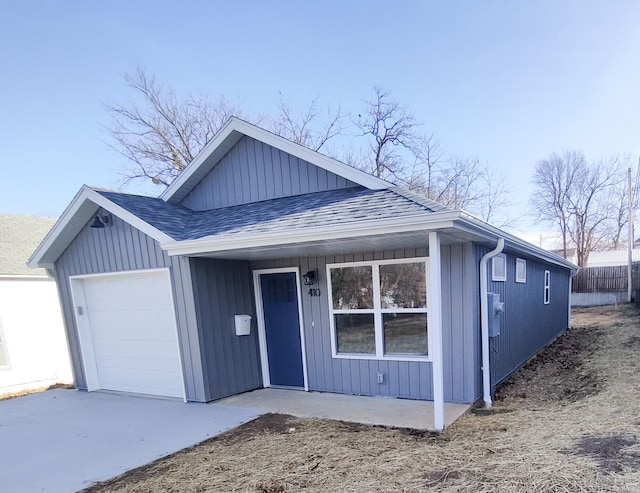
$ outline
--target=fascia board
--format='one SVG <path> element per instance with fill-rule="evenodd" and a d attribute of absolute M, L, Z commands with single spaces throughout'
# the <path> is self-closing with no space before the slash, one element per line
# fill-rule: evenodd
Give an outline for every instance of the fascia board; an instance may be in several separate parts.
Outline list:
<path fill-rule="evenodd" d="M 55 261 L 95 212 L 101 207 L 120 218 L 159 242 L 172 241 L 171 237 L 150 225 L 125 209 L 119 206 L 87 186 L 83 186 L 29 259 L 27 265 L 31 268 L 51 268 Z"/>
<path fill-rule="evenodd" d="M 227 123 L 180 174 L 160 196 L 162 200 L 173 202 L 181 200 L 193 188 L 189 183 L 192 176 L 212 157 L 212 162 L 207 172 L 214 167 L 243 135 L 250 137 L 347 179 L 372 190 L 379 190 L 393 187 L 390 183 L 324 155 L 318 152 L 307 148 L 233 116 Z"/>
<path fill-rule="evenodd" d="M 459 228 L 464 226 L 479 232 L 483 232 L 485 237 L 492 239 L 496 239 L 500 237 L 504 238 L 507 246 L 515 249 L 532 256 L 570 270 L 575 273 L 578 268 L 575 264 L 553 253 L 549 252 L 530 243 L 495 227 L 476 217 L 462 210 L 459 222 Z"/>
<path fill-rule="evenodd" d="M 404 233 L 415 231 L 423 231 L 453 227 L 455 219 L 459 213 L 448 211 L 444 213 L 431 213 L 427 216 L 423 215 L 405 217 L 394 220 L 378 221 L 364 221 L 354 224 L 349 224 L 312 228 L 300 231 L 280 231 L 275 233 L 251 235 L 239 235 L 229 238 L 206 237 L 201 239 L 169 242 L 160 245 L 170 256 L 179 255 L 193 255 L 211 252 L 249 248 L 255 248 L 318 241 L 334 240 L 375 235 Z"/>

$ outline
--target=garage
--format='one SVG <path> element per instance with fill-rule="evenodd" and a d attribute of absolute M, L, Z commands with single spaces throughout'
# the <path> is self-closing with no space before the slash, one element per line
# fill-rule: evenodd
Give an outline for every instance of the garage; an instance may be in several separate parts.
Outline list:
<path fill-rule="evenodd" d="M 172 397 L 185 398 L 172 294 L 168 270 L 160 269 L 76 278 L 71 279 L 81 346 L 89 391 L 100 389 Z"/>

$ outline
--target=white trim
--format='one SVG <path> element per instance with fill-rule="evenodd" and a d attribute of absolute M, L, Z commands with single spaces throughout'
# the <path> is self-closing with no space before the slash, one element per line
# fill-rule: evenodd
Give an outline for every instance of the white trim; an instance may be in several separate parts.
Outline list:
<path fill-rule="evenodd" d="M 498 254 L 491 259 L 492 281 L 503 282 L 507 282 L 507 260 L 505 254 Z M 502 275 L 496 272 L 496 268 L 497 264 L 496 261 L 498 258 L 501 261 L 504 269 L 504 274 Z"/>
<path fill-rule="evenodd" d="M 161 243 L 161 248 L 171 256 L 180 255 L 191 255 L 212 252 L 261 247 L 318 241 L 325 241 L 375 235 L 386 235 L 409 232 L 426 231 L 430 229 L 454 228 L 453 221 L 459 213 L 445 212 L 429 213 L 413 216 L 406 216 L 383 220 L 373 220 L 319 227 L 280 231 L 268 233 L 205 237 L 200 239 L 166 243 Z"/>
<path fill-rule="evenodd" d="M 3 327 L 2 317 L 0 315 L 0 352 L 4 357 L 6 364 L 0 364 L 0 371 L 11 370 L 11 359 L 8 350 L 6 336 L 4 332 Z"/>
<path fill-rule="evenodd" d="M 171 273 L 169 268 L 152 268 L 103 273 L 88 274 L 69 276 L 72 299 L 72 308 L 76 322 L 76 326 L 80 345 L 80 353 L 85 373 L 85 378 L 88 391 L 101 389 L 95 354 L 95 349 L 87 309 L 86 297 L 84 289 L 84 281 L 98 278 L 113 277 L 123 277 L 156 273 L 162 273 L 166 274 L 167 285 L 169 289 L 172 321 L 176 338 L 176 349 L 178 357 L 178 362 L 181 374 L 182 394 L 183 401 L 187 402 L 183 360 L 180 345 L 180 335 L 177 322 L 173 288 L 171 280 Z M 81 316 L 78 312 L 78 306 L 85 307 Z"/>
<path fill-rule="evenodd" d="M 427 356 L 406 354 L 384 355 L 384 330 L 381 315 L 385 313 L 421 313 L 429 315 L 429 290 L 428 286 L 429 274 L 429 257 L 406 257 L 408 258 L 381 260 L 359 261 L 326 264 L 327 291 L 332 358 L 337 359 L 371 360 L 376 361 L 411 361 L 428 362 L 432 361 L 431 355 L 432 337 L 431 330 L 427 329 L 427 338 L 428 352 Z M 423 263 L 425 267 L 425 277 L 427 293 L 427 308 L 422 308 L 381 309 L 379 266 L 393 264 L 405 264 L 407 263 Z M 356 309 L 334 310 L 333 305 L 331 277 L 331 269 L 357 266 L 368 266 L 372 268 L 373 307 L 369 309 Z M 375 354 L 355 353 L 338 353 L 334 317 L 335 313 L 346 314 L 372 314 L 374 320 Z M 373 269 L 376 265 L 378 269 Z"/>
<path fill-rule="evenodd" d="M 4 274 L 0 274 L 0 280 L 15 280 L 38 281 L 55 281 L 47 275 L 20 275 Z"/>
<path fill-rule="evenodd" d="M 217 235 L 191 240 L 162 242 L 159 246 L 171 256 L 180 255 L 190 255 L 276 246 L 290 245 L 298 243 L 327 241 L 379 235 L 391 235 L 401 233 L 427 233 L 434 230 L 451 229 L 477 236 L 476 242 L 484 240 L 493 242 L 497 236 L 505 239 L 505 245 L 555 265 L 574 271 L 578 268 L 569 261 L 498 229 L 461 210 L 431 212 L 425 211 L 424 213 L 381 220 L 371 220 L 345 223 L 334 225 L 264 233 L 226 234 Z"/>
<path fill-rule="evenodd" d="M 444 412 L 444 382 L 442 318 L 442 294 L 440 238 L 437 232 L 429 232 L 429 255 L 428 300 L 428 325 L 431 336 L 431 347 L 429 351 L 432 361 L 433 394 L 434 406 L 434 430 L 442 431 L 445 427 Z"/>
<path fill-rule="evenodd" d="M 515 268 L 515 282 L 518 283 L 526 283 L 527 273 L 527 264 L 525 259 L 517 258 L 516 257 Z M 523 275 L 519 276 L 518 269 L 518 265 L 522 265 L 523 267 Z"/>
<path fill-rule="evenodd" d="M 40 267 L 51 268 L 58 257 L 97 211 L 100 207 L 123 220 L 160 243 L 173 241 L 172 238 L 125 209 L 111 201 L 96 191 L 84 185 L 29 259 L 27 265 L 32 268 Z M 53 250 L 53 258 L 45 258 Z"/>
<path fill-rule="evenodd" d="M 206 166 L 204 173 L 209 172 L 244 135 L 273 147 L 372 190 L 388 189 L 392 184 L 310 149 L 295 143 L 266 130 L 235 117 L 231 117 L 212 139 L 160 196 L 161 199 L 170 202 L 177 202 L 186 196 L 201 179 L 195 179 L 203 172 L 197 173 L 202 166 Z"/>
<path fill-rule="evenodd" d="M 271 387 L 266 336 L 262 290 L 260 276 L 264 274 L 289 273 L 295 273 L 296 279 L 297 301 L 303 370 L 304 391 L 309 391 L 306 351 L 306 346 L 302 302 L 302 296 L 300 278 L 300 272 L 298 267 L 288 267 L 286 268 L 258 269 L 253 271 L 253 277 L 258 331 L 262 374 L 263 376 L 263 387 Z"/>

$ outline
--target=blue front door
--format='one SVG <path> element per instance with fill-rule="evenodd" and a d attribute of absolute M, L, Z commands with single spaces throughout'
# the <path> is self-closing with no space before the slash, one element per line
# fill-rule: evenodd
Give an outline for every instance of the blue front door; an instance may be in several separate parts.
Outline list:
<path fill-rule="evenodd" d="M 296 278 L 296 273 L 286 273 L 260 274 L 260 280 L 264 321 L 270 382 L 274 386 L 297 387 L 304 387 L 303 367 Z"/>

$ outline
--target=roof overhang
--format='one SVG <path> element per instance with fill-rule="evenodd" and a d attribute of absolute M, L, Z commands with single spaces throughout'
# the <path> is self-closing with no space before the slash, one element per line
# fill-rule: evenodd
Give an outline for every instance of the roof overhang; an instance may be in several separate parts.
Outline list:
<path fill-rule="evenodd" d="M 120 218 L 161 243 L 171 241 L 171 237 L 150 225 L 125 209 L 117 205 L 88 186 L 83 186 L 35 251 L 26 264 L 31 268 L 39 267 L 53 270 L 55 262 L 73 240 L 81 231 L 97 212 L 100 207 Z"/>
<path fill-rule="evenodd" d="M 164 200 L 171 203 L 178 203 L 203 179 L 237 143 L 242 137 L 247 136 L 285 152 L 372 190 L 388 189 L 394 185 L 341 162 L 288 140 L 233 116 L 216 134 L 213 138 L 160 196 Z"/>
<path fill-rule="evenodd" d="M 463 211 L 452 211 L 448 210 L 382 220 L 375 220 L 303 229 L 252 234 L 225 234 L 190 240 L 165 242 L 160 245 L 171 257 L 176 255 L 246 259 L 261 259 L 294 256 L 322 255 L 357 252 L 389 250 L 409 247 L 428 246 L 428 232 L 437 231 L 441 233 L 444 244 L 471 242 L 494 246 L 498 238 L 504 238 L 506 247 L 526 255 L 541 259 L 567 269 L 576 270 L 576 266 L 564 259 L 494 227 Z"/>

